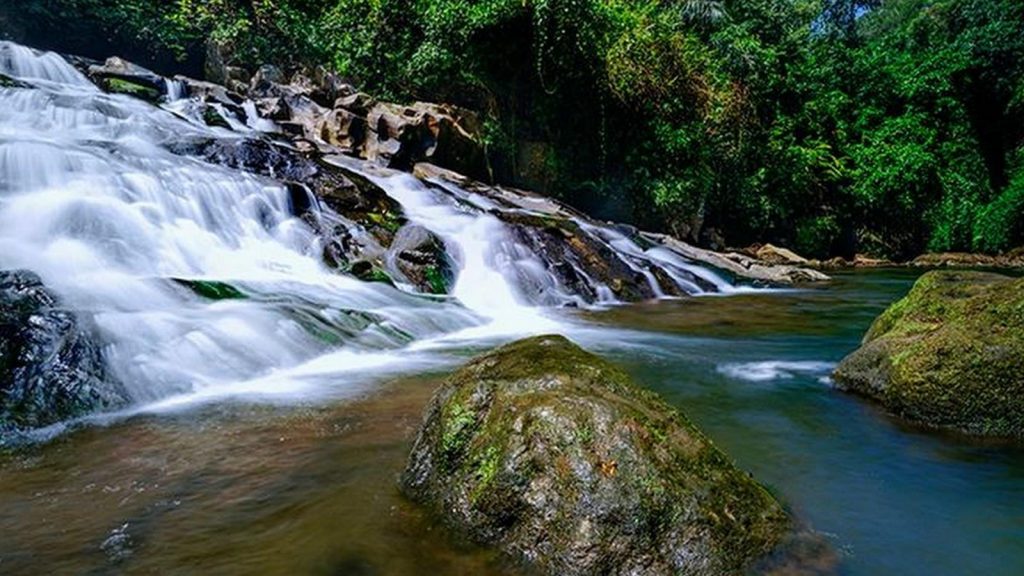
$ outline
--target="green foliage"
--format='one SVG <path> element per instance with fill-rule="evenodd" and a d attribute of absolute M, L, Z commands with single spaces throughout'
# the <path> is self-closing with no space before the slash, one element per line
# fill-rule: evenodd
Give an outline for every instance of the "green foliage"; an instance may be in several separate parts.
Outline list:
<path fill-rule="evenodd" d="M 984 207 L 979 213 L 973 229 L 973 245 L 976 250 L 988 252 L 998 252 L 1024 244 L 1024 169 L 1018 169 L 1014 178 L 1002 193 L 992 202 Z"/>
<path fill-rule="evenodd" d="M 383 98 L 446 100 L 484 113 L 487 150 L 496 179 L 540 186 L 586 208 L 618 207 L 616 216 L 697 239 L 710 227 L 724 234 L 732 245 L 763 240 L 791 245 L 816 256 L 858 249 L 901 258 L 926 250 L 1003 250 L 1021 242 L 1021 164 L 1018 150 L 1024 149 L 1024 2 L 1015 0 L 496 0 L 15 0 L 26 20 L 48 38 L 71 28 L 96 36 L 97 27 L 120 42 L 156 53 L 202 59 L 207 39 L 220 46 L 230 64 L 252 68 L 267 60 L 286 66 L 324 64 Z"/>

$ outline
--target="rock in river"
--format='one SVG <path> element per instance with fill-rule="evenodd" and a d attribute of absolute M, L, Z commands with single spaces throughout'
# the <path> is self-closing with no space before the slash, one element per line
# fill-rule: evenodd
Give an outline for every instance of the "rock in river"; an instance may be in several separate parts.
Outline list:
<path fill-rule="evenodd" d="M 42 283 L 36 275 L 25 271 L 0 271 L 0 431 L 37 428 L 98 409 L 120 406 L 126 402 L 125 391 L 106 376 L 99 347 L 72 312 L 62 307 L 59 301 Z"/>
<path fill-rule="evenodd" d="M 1024 280 L 990 273 L 932 271 L 921 277 L 907 296 L 893 305 L 874 322 L 865 337 L 862 347 L 843 360 L 834 372 L 838 387 L 877 399 L 894 413 L 919 424 L 977 435 L 1024 438 Z"/>
<path fill-rule="evenodd" d="M 473 360 L 448 379 L 433 398 L 402 478 L 403 492 L 441 517 L 451 529 L 477 543 L 496 546 L 516 561 L 545 574 L 660 574 L 705 575 L 739 574 L 778 545 L 792 525 L 779 503 L 746 473 L 741 471 L 681 414 L 650 392 L 638 388 L 622 371 L 559 336 L 540 336 L 516 342 Z"/>

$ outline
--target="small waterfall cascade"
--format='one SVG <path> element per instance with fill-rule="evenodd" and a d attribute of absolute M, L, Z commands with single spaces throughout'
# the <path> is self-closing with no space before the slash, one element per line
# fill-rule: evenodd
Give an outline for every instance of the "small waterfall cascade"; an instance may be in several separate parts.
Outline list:
<path fill-rule="evenodd" d="M 407 365 L 411 355 L 402 351 L 412 344 L 493 322 L 454 299 L 445 301 L 416 296 L 379 283 L 367 283 L 327 269 L 320 260 L 319 238 L 290 211 L 288 191 L 275 181 L 173 154 L 162 144 L 183 137 L 223 137 L 223 130 L 200 127 L 157 107 L 126 96 L 103 94 L 61 57 L 2 42 L 0 46 L 0 72 L 32 86 L 0 88 L 0 268 L 30 269 L 94 326 L 105 344 L 104 355 L 111 369 L 140 404 L 175 396 L 214 394 L 284 394 L 307 387 L 311 378 L 344 384 L 346 372 Z M 188 287 L 227 285 L 236 297 L 211 299 Z"/>
<path fill-rule="evenodd" d="M 338 160 L 347 169 L 361 172 L 401 204 L 407 218 L 443 238 L 458 266 L 450 298 L 427 297 L 381 283 L 364 282 L 326 267 L 321 238 L 294 212 L 287 187 L 275 180 L 172 153 L 169 145 L 184 139 L 240 138 L 274 127 L 247 102 L 246 121 L 234 120 L 229 128 L 208 127 L 190 114 L 182 83 L 168 80 L 166 105 L 162 108 L 127 96 L 103 93 L 61 56 L 0 41 L 0 73 L 17 81 L 0 85 L 0 269 L 29 269 L 98 332 L 111 373 L 126 385 L 134 404 L 178 403 L 204 397 L 302 395 L 322 387 L 342 389 L 359 374 L 400 371 L 420 362 L 433 362 L 449 342 L 565 331 L 570 325 L 547 310 L 554 307 L 612 304 L 618 300 L 610 287 L 576 262 L 556 262 L 525 240 L 494 212 L 508 208 L 494 200 L 449 184 L 427 183 L 408 174 L 372 169 L 357 159 Z M 579 231 L 649 282 L 652 295 L 662 297 L 667 277 L 675 293 L 726 292 L 732 287 L 723 279 L 663 248 L 643 248 L 611 227 L 579 220 Z M 577 280 L 575 285 L 564 281 L 565 273 Z"/>

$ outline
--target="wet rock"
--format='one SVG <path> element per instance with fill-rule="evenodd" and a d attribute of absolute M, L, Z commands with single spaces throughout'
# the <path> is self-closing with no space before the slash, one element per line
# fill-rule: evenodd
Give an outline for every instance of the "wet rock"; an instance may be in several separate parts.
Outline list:
<path fill-rule="evenodd" d="M 273 178 L 287 185 L 295 214 L 311 225 L 321 238 L 324 245 L 325 259 L 331 266 L 342 267 L 356 260 L 376 261 L 381 258 L 405 220 L 401 207 L 380 188 L 364 177 L 323 161 L 317 157 L 309 157 L 290 147 L 258 139 L 210 139 L 174 143 L 168 147 L 175 153 L 199 157 L 209 162 Z M 332 217 L 320 209 L 323 205 L 343 218 Z"/>
<path fill-rule="evenodd" d="M 955 268 L 1024 268 L 1024 248 L 1001 255 L 991 255 L 972 253 L 943 253 L 925 254 L 917 257 L 908 264 L 913 267 L 936 268 L 942 267 Z"/>
<path fill-rule="evenodd" d="M 25 271 L 0 271 L 0 429 L 29 429 L 41 427 L 97 410 L 117 408 L 127 402 L 126 392 L 106 374 L 99 344 L 74 313 L 63 307 L 57 297 L 46 288 L 35 274 Z"/>
<path fill-rule="evenodd" d="M 391 168 L 410 170 L 416 162 L 426 161 L 448 168 L 478 179 L 488 179 L 486 156 L 481 143 L 482 126 L 477 116 L 469 111 L 453 106 L 419 102 L 409 106 L 386 103 L 376 103 L 367 113 L 366 119 L 368 131 L 361 153 L 363 158 Z"/>
<path fill-rule="evenodd" d="M 227 68 L 225 62 L 225 55 L 226 49 L 222 44 L 212 39 L 207 39 L 205 43 L 205 53 L 204 70 L 205 80 L 215 83 L 221 84 L 225 84 L 228 79 Z"/>
<path fill-rule="evenodd" d="M 430 405 L 400 483 L 405 494 L 426 506 L 456 532 L 479 544 L 496 546 L 512 558 L 543 574 L 659 574 L 704 575 L 739 574 L 770 552 L 789 534 L 791 523 L 780 505 L 747 474 L 735 468 L 687 419 L 652 393 L 637 388 L 623 372 L 559 336 L 541 336 L 513 343 L 469 362 L 442 385 Z"/>
<path fill-rule="evenodd" d="M 799 265 L 806 265 L 809 261 L 790 250 L 770 244 L 764 244 L 758 246 L 752 247 L 746 251 L 752 252 L 756 258 L 765 263 L 770 264 Z"/>
<path fill-rule="evenodd" d="M 338 108 L 330 111 L 321 118 L 317 130 L 318 137 L 325 142 L 340 149 L 342 152 L 350 154 L 355 153 L 365 140 L 368 132 L 365 118 L 347 110 Z"/>
<path fill-rule="evenodd" d="M 250 91 L 257 93 L 272 89 L 275 85 L 279 85 L 285 83 L 285 77 L 283 72 L 276 66 L 269 64 L 263 64 L 257 71 L 253 77 L 250 84 Z"/>
<path fill-rule="evenodd" d="M 170 279 L 177 284 L 187 289 L 196 295 L 212 300 L 237 299 L 247 299 L 246 295 L 232 285 L 222 282 L 216 281 L 198 280 L 178 278 Z"/>
<path fill-rule="evenodd" d="M 714 292 L 719 289 L 710 277 L 694 272 L 698 265 L 720 270 L 736 278 L 760 284 L 781 285 L 829 280 L 827 275 L 804 266 L 772 265 L 741 254 L 729 254 L 700 249 L 668 236 L 643 232 L 631 227 L 595 221 L 578 211 L 553 199 L 527 191 L 480 183 L 455 172 L 426 163 L 419 163 L 413 168 L 416 176 L 443 189 L 449 183 L 470 194 L 463 199 L 470 208 L 489 211 L 508 225 L 516 242 L 542 257 L 549 272 L 565 287 L 590 303 L 600 300 L 599 290 L 604 287 L 619 300 L 630 301 L 649 299 L 659 295 L 684 296 L 699 292 Z M 652 256 L 644 251 L 665 249 L 676 264 Z M 623 243 L 632 245 L 632 250 L 614 247 Z"/>
<path fill-rule="evenodd" d="M 833 376 L 838 387 L 875 399 L 899 416 L 929 427 L 944 428 L 975 435 L 1024 438 L 1024 280 L 989 273 L 935 271 L 922 276 L 907 296 L 893 305 L 872 324 L 860 348 L 842 361 Z"/>
<path fill-rule="evenodd" d="M 128 530 L 130 524 L 126 523 L 121 526 L 111 531 L 110 535 L 101 543 L 100 548 L 107 556 L 110 561 L 114 563 L 119 563 L 129 558 L 133 555 L 134 542 Z"/>
<path fill-rule="evenodd" d="M 241 105 L 245 99 L 241 94 L 229 90 L 222 85 L 195 79 L 179 75 L 174 77 L 174 80 L 183 84 L 185 88 L 186 95 L 208 103 L 216 103 L 233 107 L 237 107 Z"/>
<path fill-rule="evenodd" d="M 369 95 L 361 92 L 356 92 L 340 97 L 334 102 L 334 109 L 343 109 L 352 113 L 358 116 L 366 117 L 370 111 L 377 103 L 376 99 Z"/>
<path fill-rule="evenodd" d="M 641 236 L 652 242 L 659 244 L 695 262 L 715 268 L 758 284 L 767 285 L 792 285 L 830 281 L 829 276 L 810 267 L 767 263 L 737 252 L 716 252 L 695 247 L 670 236 L 642 231 Z"/>
<path fill-rule="evenodd" d="M 456 272 L 443 240 L 425 228 L 415 224 L 406 224 L 396 234 L 387 255 L 387 264 L 396 270 L 421 292 L 436 294 L 447 294 L 455 282 Z"/>
<path fill-rule="evenodd" d="M 508 225 L 516 241 L 525 245 L 549 265 L 548 270 L 558 278 L 563 285 L 592 303 L 600 298 L 595 289 L 599 285 L 607 286 L 618 299 L 624 301 L 635 301 L 653 299 L 656 294 L 643 274 L 628 263 L 607 244 L 595 236 L 582 230 L 578 224 L 572 220 L 515 211 L 498 211 L 493 213 Z"/>
<path fill-rule="evenodd" d="M 0 73 L 0 88 L 31 88 L 32 86 L 25 82 Z"/>
<path fill-rule="evenodd" d="M 118 57 L 110 57 L 101 65 L 91 65 L 88 69 L 88 76 L 104 90 L 108 92 L 124 94 L 152 102 L 156 102 L 167 93 L 167 82 L 165 78 L 149 70 Z"/>

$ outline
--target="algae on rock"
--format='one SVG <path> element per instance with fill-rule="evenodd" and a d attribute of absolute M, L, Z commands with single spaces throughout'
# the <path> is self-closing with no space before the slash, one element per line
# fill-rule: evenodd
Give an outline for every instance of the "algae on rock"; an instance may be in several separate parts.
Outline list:
<path fill-rule="evenodd" d="M 740 573 L 774 549 L 791 529 L 790 519 L 772 496 L 710 443 L 687 419 L 654 394 L 636 387 L 625 373 L 560 336 L 540 336 L 513 343 L 473 360 L 448 379 L 433 399 L 402 479 L 403 492 L 441 516 L 449 528 L 477 543 L 495 545 L 513 559 L 547 574 L 663 574 L 712 575 Z"/>
<path fill-rule="evenodd" d="M 834 372 L 838 387 L 874 398 L 898 415 L 928 427 L 944 428 L 975 435 L 1024 438 L 1024 280 L 990 273 L 934 271 L 923 275 L 905 298 L 895 303 L 874 322 L 865 337 L 862 347 L 843 360 Z"/>

